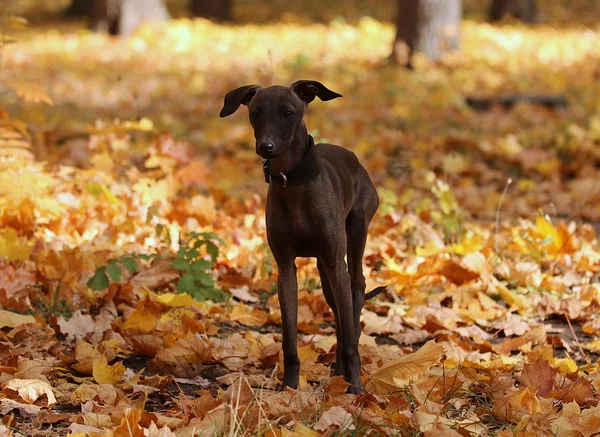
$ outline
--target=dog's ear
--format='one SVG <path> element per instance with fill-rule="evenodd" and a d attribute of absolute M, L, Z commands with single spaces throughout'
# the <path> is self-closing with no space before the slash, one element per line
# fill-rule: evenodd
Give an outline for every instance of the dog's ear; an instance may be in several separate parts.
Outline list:
<path fill-rule="evenodd" d="M 224 105 L 220 112 L 220 117 L 226 117 L 236 112 L 240 105 L 242 104 L 247 106 L 255 95 L 258 90 L 262 88 L 262 86 L 254 84 L 241 87 L 228 92 L 224 98 Z"/>
<path fill-rule="evenodd" d="M 291 85 L 292 90 L 305 102 L 308 103 L 312 102 L 317 95 L 322 101 L 328 101 L 342 96 L 342 95 L 332 91 L 325 87 L 324 85 L 317 81 L 307 80 L 300 80 Z"/>

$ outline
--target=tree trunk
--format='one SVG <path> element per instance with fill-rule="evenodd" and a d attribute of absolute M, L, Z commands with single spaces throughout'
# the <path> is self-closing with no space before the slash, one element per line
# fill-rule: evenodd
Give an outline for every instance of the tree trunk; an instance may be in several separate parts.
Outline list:
<path fill-rule="evenodd" d="M 91 23 L 91 28 L 96 31 L 103 32 L 107 32 L 113 35 L 120 35 L 127 36 L 134 32 L 137 27 L 144 21 L 163 21 L 169 19 L 169 15 L 168 11 L 161 0 L 92 0 Z"/>
<path fill-rule="evenodd" d="M 232 10 L 233 0 L 190 0 L 190 11 L 193 16 L 206 18 L 217 21 L 233 21 Z"/>
<path fill-rule="evenodd" d="M 92 4 L 91 0 L 72 0 L 70 6 L 66 9 L 64 13 L 65 17 L 72 18 L 87 18 L 91 16 Z"/>
<path fill-rule="evenodd" d="M 534 23 L 540 21 L 540 15 L 538 6 L 536 0 L 492 0 L 489 11 L 489 21 L 497 21 L 502 19 L 506 14 L 511 15 L 520 20 L 527 23 Z"/>
<path fill-rule="evenodd" d="M 126 36 L 134 32 L 137 27 L 144 22 L 149 21 L 164 21 L 170 18 L 169 12 L 161 0 L 121 0 L 121 10 L 119 26 L 119 34 Z"/>
<path fill-rule="evenodd" d="M 459 45 L 459 29 L 462 11 L 461 0 L 398 0 L 397 32 L 392 53 L 392 60 L 411 68 L 411 58 L 414 51 L 421 52 L 430 59 L 436 61 L 440 59 L 444 53 L 457 49 Z"/>

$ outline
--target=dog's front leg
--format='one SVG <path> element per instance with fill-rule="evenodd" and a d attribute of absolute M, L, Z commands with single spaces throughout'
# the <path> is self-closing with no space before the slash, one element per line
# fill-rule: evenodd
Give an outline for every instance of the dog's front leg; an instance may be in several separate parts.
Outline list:
<path fill-rule="evenodd" d="M 278 270 L 278 296 L 280 305 L 282 320 L 282 331 L 283 335 L 282 344 L 284 360 L 284 373 L 283 384 L 292 388 L 297 388 L 299 379 L 300 362 L 297 349 L 297 328 L 298 306 L 298 288 L 296 274 L 296 267 L 293 258 L 282 260 L 277 260 Z"/>

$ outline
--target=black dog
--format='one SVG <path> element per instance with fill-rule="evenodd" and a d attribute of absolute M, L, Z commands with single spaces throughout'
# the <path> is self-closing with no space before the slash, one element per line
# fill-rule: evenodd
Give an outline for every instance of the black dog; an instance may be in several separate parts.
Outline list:
<path fill-rule="evenodd" d="M 266 221 L 268 242 L 278 267 L 278 293 L 283 323 L 284 384 L 297 389 L 300 363 L 297 351 L 297 285 L 295 257 L 316 257 L 325 297 L 334 313 L 336 322 L 337 349 L 335 374 L 344 376 L 350 384 L 348 393 L 358 393 L 364 390 L 360 376 L 361 366 L 358 351 L 358 341 L 360 334 L 360 314 L 364 301 L 383 291 L 386 287 L 379 287 L 365 296 L 365 280 L 362 269 L 362 262 L 367 236 L 367 228 L 378 207 L 379 198 L 367 172 L 359 162 L 355 154 L 339 146 L 327 144 L 316 144 L 308 133 L 303 118 L 309 104 L 317 96 L 324 102 L 341 96 L 318 82 L 303 80 L 294 83 L 291 87 L 250 85 L 233 90 L 226 94 L 220 116 L 225 117 L 234 113 L 242 103 L 249 107 L 250 120 L 256 140 L 256 152 L 264 158 L 263 169 L 269 186 L 266 209 Z"/>

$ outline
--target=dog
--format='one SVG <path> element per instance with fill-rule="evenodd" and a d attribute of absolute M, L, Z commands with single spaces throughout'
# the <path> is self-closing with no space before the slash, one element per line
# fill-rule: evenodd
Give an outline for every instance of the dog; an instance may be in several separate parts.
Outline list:
<path fill-rule="evenodd" d="M 248 106 L 250 122 L 256 141 L 256 153 L 262 157 L 265 180 L 269 184 L 266 207 L 267 239 L 278 268 L 278 294 L 282 318 L 284 368 L 283 385 L 298 388 L 300 362 L 297 349 L 298 292 L 295 257 L 316 257 L 325 298 L 334 313 L 337 345 L 334 375 L 342 375 L 349 384 L 348 393 L 359 393 L 364 390 L 360 376 L 361 368 L 358 346 L 360 334 L 360 315 L 364 300 L 374 297 L 387 287 L 379 287 L 365 295 L 365 280 L 362 269 L 362 260 L 366 243 L 368 226 L 378 207 L 379 197 L 367 172 L 354 153 L 337 145 L 315 144 L 303 120 L 309 104 L 317 97 L 323 102 L 342 97 L 315 80 L 300 80 L 288 87 L 275 85 L 264 88 L 259 85 L 248 85 L 232 90 L 225 95 L 220 117 L 226 117 L 236 112 L 240 105 Z"/>

